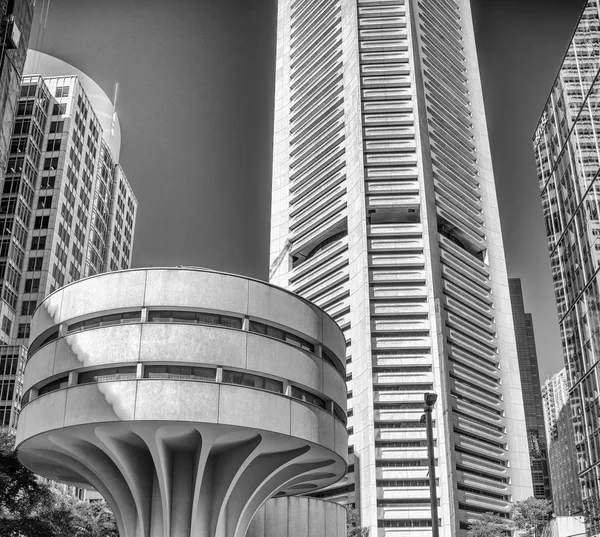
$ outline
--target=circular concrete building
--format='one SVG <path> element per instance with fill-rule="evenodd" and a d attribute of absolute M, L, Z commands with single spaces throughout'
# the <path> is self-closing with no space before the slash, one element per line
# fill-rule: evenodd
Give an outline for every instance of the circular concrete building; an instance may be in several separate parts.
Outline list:
<path fill-rule="evenodd" d="M 48 478 L 83 487 L 91 486 L 100 491 L 113 508 L 122 537 L 154 536 L 243 537 L 254 513 L 268 499 L 313 491 L 335 482 L 346 473 L 347 435 L 346 427 L 345 340 L 336 323 L 317 307 L 284 290 L 247 278 L 199 269 L 143 269 L 98 275 L 66 286 L 43 300 L 33 318 L 28 362 L 26 366 L 23 405 L 17 435 L 18 457 L 29 469 Z"/>

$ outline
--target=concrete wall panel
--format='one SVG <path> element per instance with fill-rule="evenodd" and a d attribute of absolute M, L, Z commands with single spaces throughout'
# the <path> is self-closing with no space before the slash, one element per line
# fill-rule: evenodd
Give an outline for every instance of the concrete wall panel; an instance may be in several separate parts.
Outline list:
<path fill-rule="evenodd" d="M 32 402 L 23 409 L 20 416 L 17 438 L 17 444 L 24 438 L 28 438 L 36 435 L 40 433 L 63 427 L 64 419 L 67 390 L 63 389 L 49 394 L 42 399 Z"/>
<path fill-rule="evenodd" d="M 219 365 L 241 368 L 246 368 L 246 341 L 247 333 L 237 330 L 218 327 L 176 324 L 156 324 L 143 324 L 140 352 L 140 361 L 179 362 L 190 362 Z"/>
<path fill-rule="evenodd" d="M 28 359 L 28 366 L 25 370 L 23 390 L 26 391 L 33 385 L 43 379 L 53 376 L 56 347 L 56 341 L 45 346 Z"/>
<path fill-rule="evenodd" d="M 323 390 L 322 381 L 323 360 L 317 357 L 312 358 L 305 352 L 288 344 L 272 339 L 249 333 L 248 337 L 247 354 L 247 368 L 253 370 L 285 378 L 319 391 Z"/>
<path fill-rule="evenodd" d="M 247 279 L 231 275 L 202 271 L 165 269 L 167 270 L 147 270 L 148 276 L 144 305 L 153 307 L 162 306 L 171 306 L 210 309 L 240 313 L 245 314 L 247 310 L 248 284 Z"/>
<path fill-rule="evenodd" d="M 61 321 L 60 315 L 63 297 L 63 293 L 59 292 L 60 293 L 54 293 L 45 298 L 41 304 L 37 309 L 31 323 L 31 334 L 40 334 L 49 328 L 55 325 Z"/>
<path fill-rule="evenodd" d="M 219 387 L 216 383 L 153 379 L 145 379 L 138 382 L 135 416 L 135 420 L 166 420 L 204 422 L 213 423 L 217 422 L 219 407 L 213 403 L 218 400 Z M 170 404 L 164 404 L 165 399 Z"/>
<path fill-rule="evenodd" d="M 223 424 L 255 428 L 285 434 L 290 434 L 290 407 L 291 401 L 279 395 L 241 386 L 221 384 L 220 388 L 219 403 L 219 416 L 218 423 Z M 278 409 L 275 413 L 266 409 Z"/>
<path fill-rule="evenodd" d="M 323 368 L 323 383 L 322 392 L 328 396 L 345 410 L 347 405 L 347 386 L 344 378 L 342 378 L 338 371 L 326 363 Z"/>
<path fill-rule="evenodd" d="M 322 341 L 324 345 L 334 352 L 344 366 L 345 366 L 346 349 L 346 342 L 344 336 L 336 322 L 327 315 L 323 315 Z"/>
<path fill-rule="evenodd" d="M 317 340 L 321 340 L 322 323 L 321 318 L 323 314 L 315 308 L 311 308 L 308 304 L 291 294 L 276 288 L 268 286 L 256 281 L 249 281 L 249 300 L 248 315 L 274 321 Z"/>
<path fill-rule="evenodd" d="M 120 421 L 130 421 L 134 419 L 135 397 L 137 382 L 121 381 L 112 381 L 95 384 L 89 384 L 73 387 L 66 390 L 67 396 L 64 427 L 88 423 Z M 39 403 L 44 405 L 44 398 L 40 398 Z M 35 404 L 39 401 L 35 401 L 31 404 Z"/>
<path fill-rule="evenodd" d="M 64 320 L 97 312 L 125 308 L 138 308 L 142 305 L 145 289 L 146 271 L 132 270 L 133 271 L 118 272 L 100 275 L 96 277 L 86 279 L 66 286 L 59 291 L 63 296 L 59 319 Z"/>

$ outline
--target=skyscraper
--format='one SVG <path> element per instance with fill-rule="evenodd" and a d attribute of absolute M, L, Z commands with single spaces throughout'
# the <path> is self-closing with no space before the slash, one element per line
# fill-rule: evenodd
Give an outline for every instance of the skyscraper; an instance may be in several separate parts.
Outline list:
<path fill-rule="evenodd" d="M 573 432 L 571 408 L 569 402 L 566 371 L 562 370 L 546 381 L 542 390 L 546 433 L 548 440 L 548 460 L 550 468 L 554 512 L 558 516 L 569 516 L 580 513 L 582 508 L 577 466 L 577 456 Z"/>
<path fill-rule="evenodd" d="M 509 278 L 509 285 L 518 357 L 527 431 L 534 496 L 541 499 L 552 499 L 552 493 L 548 463 L 547 439 L 545 426 L 542 397 L 532 315 L 525 312 L 521 280 L 517 278 Z"/>
<path fill-rule="evenodd" d="M 543 112 L 533 140 L 544 214 L 565 364 L 569 386 L 582 499 L 592 533 L 600 533 L 600 404 L 600 281 L 599 277 L 600 263 L 600 184 L 598 180 L 600 169 L 600 83 L 598 76 L 600 69 L 600 5 L 598 0 L 588 0 Z"/>
<path fill-rule="evenodd" d="M 101 272 L 130 268 L 137 204 L 136 198 L 118 162 L 120 139 L 118 124 L 113 105 L 98 85 L 73 67 L 55 58 L 30 50 L 25 70 L 29 73 L 36 70 L 44 74 L 27 74 L 23 79 L 7 164 L 0 188 L 0 282 L 2 290 L 0 304 L 0 344 L 4 345 L 0 373 L 0 426 L 14 427 L 19 410 L 20 380 L 24 347 L 28 344 L 30 319 L 38 303 L 49 293 L 72 281 Z"/>
<path fill-rule="evenodd" d="M 343 328 L 347 341 L 349 428 L 354 456 L 353 471 L 339 490 L 330 489 L 329 496 L 356 505 L 372 535 L 429 534 L 432 526 L 422 394 L 434 391 L 440 396 L 434 410 L 440 530 L 446 536 L 463 534 L 473 517 L 490 510 L 506 516 L 512 502 L 533 494 L 518 363 L 505 263 L 469 0 L 283 0 L 279 2 L 272 205 L 271 280 L 298 293 L 326 309 Z"/>
<path fill-rule="evenodd" d="M 19 98 L 19 90 L 26 57 L 34 10 L 35 0 L 0 0 L 0 122 L 0 170 L 4 171 L 6 167 L 13 124 Z"/>

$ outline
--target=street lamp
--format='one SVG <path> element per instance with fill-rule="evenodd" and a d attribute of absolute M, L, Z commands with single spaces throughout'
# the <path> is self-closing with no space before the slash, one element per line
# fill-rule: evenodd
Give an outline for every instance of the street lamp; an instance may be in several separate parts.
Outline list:
<path fill-rule="evenodd" d="M 432 525 L 432 537 L 439 537 L 437 501 L 436 483 L 433 432 L 432 411 L 437 399 L 437 394 L 433 393 L 424 393 L 424 400 L 425 405 L 424 410 L 424 415 L 426 427 L 429 470 L 429 479 Z"/>

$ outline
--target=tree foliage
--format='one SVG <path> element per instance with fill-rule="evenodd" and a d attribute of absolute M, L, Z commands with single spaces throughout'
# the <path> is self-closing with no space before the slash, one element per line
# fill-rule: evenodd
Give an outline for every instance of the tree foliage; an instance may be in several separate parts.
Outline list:
<path fill-rule="evenodd" d="M 355 508 L 346 507 L 347 537 L 369 537 L 369 529 L 365 527 L 360 526 L 360 513 Z"/>
<path fill-rule="evenodd" d="M 511 513 L 512 519 L 516 528 L 530 537 L 535 537 L 539 536 L 550 521 L 553 509 L 551 501 L 542 499 L 538 499 L 533 496 L 525 500 L 517 502 L 512 506 Z"/>
<path fill-rule="evenodd" d="M 508 522 L 507 520 L 492 512 L 486 512 L 481 515 L 481 517 L 471 523 L 467 532 L 467 537 L 504 537 L 505 532 L 508 528 Z"/>
<path fill-rule="evenodd" d="M 70 495 L 48 485 L 21 464 L 16 456 L 13 437 L 6 434 L 0 434 L 0 537 L 118 537 L 114 516 L 105 502 L 96 502 L 92 503 L 82 502 Z"/>

